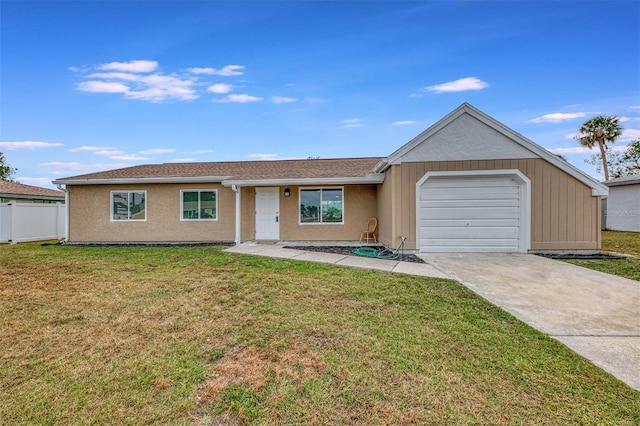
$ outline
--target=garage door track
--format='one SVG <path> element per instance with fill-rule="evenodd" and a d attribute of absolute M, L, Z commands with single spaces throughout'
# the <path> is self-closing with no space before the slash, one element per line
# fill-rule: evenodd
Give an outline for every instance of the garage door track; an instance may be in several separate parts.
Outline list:
<path fill-rule="evenodd" d="M 434 254 L 420 255 L 425 261 L 463 284 L 476 293 L 542 332 L 551 336 L 634 388 L 640 391 L 640 282 L 587 269 L 534 255 L 514 254 L 466 254 Z"/>

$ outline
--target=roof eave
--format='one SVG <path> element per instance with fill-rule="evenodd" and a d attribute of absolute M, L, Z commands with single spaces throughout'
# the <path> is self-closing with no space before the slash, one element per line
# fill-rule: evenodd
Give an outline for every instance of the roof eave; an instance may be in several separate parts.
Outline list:
<path fill-rule="evenodd" d="M 278 179 L 229 179 L 222 182 L 223 186 L 230 186 L 235 185 L 239 187 L 254 186 L 282 186 L 289 185 L 293 186 L 312 185 L 328 185 L 351 184 L 378 184 L 384 182 L 384 174 L 372 174 L 366 176 L 354 177 L 320 178 L 304 178 L 294 179 L 290 178 Z"/>
<path fill-rule="evenodd" d="M 191 183 L 214 182 L 221 182 L 231 177 L 229 176 L 192 176 L 188 177 L 162 177 L 118 178 L 99 178 L 95 179 L 90 178 L 84 179 L 60 179 L 52 181 L 53 184 L 78 185 L 96 185 L 119 184 L 134 184 L 157 183 Z"/>

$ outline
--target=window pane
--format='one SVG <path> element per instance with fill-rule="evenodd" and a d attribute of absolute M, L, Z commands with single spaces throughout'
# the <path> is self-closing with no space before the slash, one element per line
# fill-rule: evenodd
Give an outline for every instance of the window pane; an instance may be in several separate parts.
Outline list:
<path fill-rule="evenodd" d="M 146 216 L 145 200 L 145 196 L 144 192 L 135 192 L 129 193 L 130 209 L 130 220 L 144 220 Z"/>
<path fill-rule="evenodd" d="M 198 192 L 183 192 L 183 208 L 182 206 L 183 211 L 182 215 L 183 219 L 198 219 Z"/>
<path fill-rule="evenodd" d="M 300 195 L 300 223 L 320 223 L 319 211 L 320 213 L 320 190 L 301 190 Z"/>
<path fill-rule="evenodd" d="M 200 193 L 200 219 L 216 219 L 216 193 L 214 192 L 204 191 Z"/>
<path fill-rule="evenodd" d="M 129 220 L 128 197 L 128 192 L 112 192 L 113 216 L 113 220 Z"/>
<path fill-rule="evenodd" d="M 333 223 L 338 222 L 342 222 L 342 189 L 327 189 L 322 191 L 322 222 L 328 222 Z"/>

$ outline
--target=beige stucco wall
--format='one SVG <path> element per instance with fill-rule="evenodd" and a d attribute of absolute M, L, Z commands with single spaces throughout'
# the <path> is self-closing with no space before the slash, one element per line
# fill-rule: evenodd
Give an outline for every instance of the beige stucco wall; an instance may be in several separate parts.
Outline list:
<path fill-rule="evenodd" d="M 74 243 L 125 242 L 232 242 L 235 238 L 235 194 L 231 189 L 218 184 L 143 184 L 139 185 L 69 185 L 70 215 L 69 242 Z M 376 216 L 377 206 L 376 185 L 345 185 L 343 198 L 344 224 L 299 224 L 299 186 L 289 186 L 291 197 L 284 197 L 284 187 L 279 188 L 280 200 L 280 240 L 305 241 L 359 240 L 360 232 L 365 228 L 368 218 Z M 218 193 L 218 221 L 180 221 L 180 191 L 186 189 L 216 189 Z M 147 190 L 146 221 L 111 221 L 110 211 L 111 191 L 136 191 Z M 241 241 L 255 240 L 255 187 L 241 188 Z"/>
<path fill-rule="evenodd" d="M 219 184 L 142 184 L 138 185 L 76 185 L 68 186 L 69 196 L 69 241 L 73 243 L 90 242 L 205 242 L 214 241 L 229 242 L 234 240 L 235 230 L 235 195 L 230 188 L 226 188 Z M 180 200 L 180 191 L 187 189 L 217 189 L 218 221 L 181 221 Z M 111 191 L 135 191 L 138 190 L 147 190 L 146 221 L 111 221 Z"/>
<path fill-rule="evenodd" d="M 343 224 L 299 224 L 299 186 L 286 186 L 290 191 L 290 197 L 284 197 L 284 187 L 279 187 L 280 219 L 280 239 L 284 241 L 351 241 L 359 239 L 361 231 L 365 229 L 368 218 L 376 217 L 377 205 L 376 185 L 343 185 L 339 186 L 313 186 L 301 188 L 343 188 Z M 255 239 L 255 187 L 242 188 L 242 229 L 241 240 L 246 241 Z"/>
<path fill-rule="evenodd" d="M 415 185 L 420 178 L 430 171 L 498 170 L 503 169 L 518 169 L 531 180 L 531 250 L 594 250 L 600 248 L 600 197 L 591 196 L 591 189 L 568 174 L 542 159 L 508 159 L 506 160 L 481 160 L 426 162 L 407 162 L 393 166 L 387 171 L 378 202 L 379 206 L 390 205 L 390 211 L 379 210 L 385 225 L 380 228 L 380 238 L 383 243 L 393 245 L 403 236 L 407 236 L 406 249 L 416 249 L 416 206 Z"/>

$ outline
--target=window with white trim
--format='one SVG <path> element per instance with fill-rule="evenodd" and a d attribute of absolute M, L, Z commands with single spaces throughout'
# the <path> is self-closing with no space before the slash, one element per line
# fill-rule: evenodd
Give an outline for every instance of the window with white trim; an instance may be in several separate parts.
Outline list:
<path fill-rule="evenodd" d="M 146 191 L 111 191 L 111 213 L 112 221 L 146 221 Z"/>
<path fill-rule="evenodd" d="M 316 189 L 300 189 L 299 196 L 300 201 L 299 206 L 299 218 L 300 224 L 329 224 L 327 223 L 339 224 L 343 224 L 343 188 L 320 188 Z"/>
<path fill-rule="evenodd" d="M 217 190 L 181 190 L 181 219 L 186 221 L 195 220 L 199 221 L 206 220 L 217 220 Z"/>

